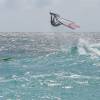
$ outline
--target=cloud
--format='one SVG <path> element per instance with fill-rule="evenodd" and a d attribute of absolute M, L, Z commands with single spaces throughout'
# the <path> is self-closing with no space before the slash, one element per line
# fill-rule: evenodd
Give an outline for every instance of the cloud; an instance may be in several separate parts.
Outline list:
<path fill-rule="evenodd" d="M 36 4 L 36 6 L 41 7 L 45 7 L 50 5 L 51 3 L 51 1 L 49 0 L 34 0 Z"/>
<path fill-rule="evenodd" d="M 98 5 L 100 2 L 100 0 L 80 0 L 80 2 L 81 6 L 86 7 L 93 7 L 100 6 L 100 5 Z"/>
<path fill-rule="evenodd" d="M 21 10 L 29 9 L 31 7 L 32 9 L 32 5 L 30 1 L 32 0 L 0 0 L 0 10 L 4 11 L 2 10 L 13 11 L 23 11 Z"/>
<path fill-rule="evenodd" d="M 3 9 L 5 4 L 6 0 L 0 0 L 0 10 Z"/>
<path fill-rule="evenodd" d="M 2 4 L 3 8 L 11 10 L 13 10 L 20 9 L 18 10 L 22 9 L 26 9 L 31 8 L 32 9 L 36 7 L 39 9 L 40 7 L 40 9 L 45 7 L 49 8 L 48 7 L 57 5 L 59 2 L 60 1 L 62 0 L 57 1 L 59 0 L 0 0 L 0 7 Z"/>
<path fill-rule="evenodd" d="M 39 8 L 48 6 L 52 3 L 51 2 L 50 0 L 0 0 L 0 6 L 3 6 L 3 8 L 6 8 L 10 10 L 15 9 L 23 9 L 30 8 L 39 7 Z"/>

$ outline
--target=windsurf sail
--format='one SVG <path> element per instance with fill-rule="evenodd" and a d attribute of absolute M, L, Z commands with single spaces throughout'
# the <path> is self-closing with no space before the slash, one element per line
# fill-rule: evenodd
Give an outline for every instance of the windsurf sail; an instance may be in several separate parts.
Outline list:
<path fill-rule="evenodd" d="M 69 28 L 74 30 L 75 29 L 79 28 L 81 27 L 74 22 L 70 20 L 65 19 L 61 17 L 59 17 L 61 16 L 52 12 L 50 12 L 51 18 L 51 25 L 56 26 L 54 27 L 62 25 Z"/>

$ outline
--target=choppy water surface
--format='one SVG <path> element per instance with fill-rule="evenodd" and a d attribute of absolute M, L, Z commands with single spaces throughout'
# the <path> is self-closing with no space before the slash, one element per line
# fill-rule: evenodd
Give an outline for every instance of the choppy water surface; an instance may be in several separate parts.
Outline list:
<path fill-rule="evenodd" d="M 0 100 L 99 100 L 100 98 L 100 33 L 0 33 Z"/>

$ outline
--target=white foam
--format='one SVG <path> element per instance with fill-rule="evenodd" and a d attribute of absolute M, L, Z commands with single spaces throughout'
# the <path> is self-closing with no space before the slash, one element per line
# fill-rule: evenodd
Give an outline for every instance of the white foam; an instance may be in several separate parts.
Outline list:
<path fill-rule="evenodd" d="M 88 85 L 90 83 L 87 81 L 77 81 L 75 82 L 81 85 Z"/>
<path fill-rule="evenodd" d="M 89 51 L 93 54 L 99 56 L 100 56 L 100 50 L 99 50 L 96 48 L 89 48 Z"/>
<path fill-rule="evenodd" d="M 90 47 L 100 47 L 100 43 L 93 43 L 95 44 L 91 44 Z"/>
<path fill-rule="evenodd" d="M 70 86 L 63 86 L 62 88 L 66 89 L 70 89 L 74 87 Z"/>
<path fill-rule="evenodd" d="M 0 94 L 0 98 L 3 98 L 2 94 L 1 96 Z"/>
<path fill-rule="evenodd" d="M 100 49 L 99 51 L 96 47 L 100 45 L 100 43 L 96 44 L 90 44 L 88 40 L 82 39 L 80 37 L 78 44 L 78 50 L 79 54 L 83 55 L 88 54 L 86 55 L 91 55 L 92 57 L 95 56 L 100 56 Z M 95 48 L 94 49 L 94 47 L 95 47 Z"/>

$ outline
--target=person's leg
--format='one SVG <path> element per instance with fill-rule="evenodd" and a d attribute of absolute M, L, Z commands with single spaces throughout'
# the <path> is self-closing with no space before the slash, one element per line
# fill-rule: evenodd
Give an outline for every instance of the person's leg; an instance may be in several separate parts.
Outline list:
<path fill-rule="evenodd" d="M 51 16 L 51 22 L 52 26 L 53 24 L 54 19 L 52 15 Z"/>

